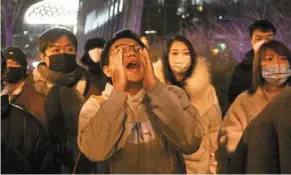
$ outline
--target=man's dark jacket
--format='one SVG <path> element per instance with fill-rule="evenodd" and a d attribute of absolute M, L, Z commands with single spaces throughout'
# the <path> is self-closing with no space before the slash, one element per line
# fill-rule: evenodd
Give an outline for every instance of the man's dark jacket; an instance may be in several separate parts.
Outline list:
<path fill-rule="evenodd" d="M 236 66 L 233 72 L 232 76 L 228 93 L 228 98 L 230 103 L 234 103 L 233 102 L 236 98 L 239 95 L 250 87 L 252 83 L 252 72 L 254 56 L 254 51 L 252 50 L 247 53 L 246 54 L 244 60 Z"/>
<path fill-rule="evenodd" d="M 28 174 L 37 173 L 55 173 L 55 162 L 52 148 L 48 138 L 48 135 L 46 131 L 37 119 L 36 119 L 30 114 L 19 107 L 8 103 L 8 95 L 1 96 L 1 161 L 1 173 L 30 173 Z"/>

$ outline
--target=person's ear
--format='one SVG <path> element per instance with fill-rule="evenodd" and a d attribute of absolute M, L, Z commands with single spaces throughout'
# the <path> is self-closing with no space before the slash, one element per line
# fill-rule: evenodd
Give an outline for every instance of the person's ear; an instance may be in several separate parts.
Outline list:
<path fill-rule="evenodd" d="M 103 70 L 104 74 L 108 77 L 111 77 L 111 73 L 108 65 L 105 65 L 103 68 Z"/>
<path fill-rule="evenodd" d="M 41 61 L 46 63 L 48 67 L 49 65 L 49 58 L 42 52 L 40 52 L 40 57 Z"/>
<path fill-rule="evenodd" d="M 42 52 L 40 52 L 40 57 L 41 61 L 46 62 L 46 57 L 44 53 Z"/>

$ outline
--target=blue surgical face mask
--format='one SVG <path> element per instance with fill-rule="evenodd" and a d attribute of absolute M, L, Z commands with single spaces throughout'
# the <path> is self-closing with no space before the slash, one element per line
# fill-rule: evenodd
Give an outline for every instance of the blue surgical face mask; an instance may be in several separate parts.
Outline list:
<path fill-rule="evenodd" d="M 285 83 L 291 75 L 291 70 L 289 64 L 288 65 L 284 64 L 277 64 L 270 66 L 262 67 L 262 76 L 266 82 L 272 84 L 277 85 L 281 85 Z"/>

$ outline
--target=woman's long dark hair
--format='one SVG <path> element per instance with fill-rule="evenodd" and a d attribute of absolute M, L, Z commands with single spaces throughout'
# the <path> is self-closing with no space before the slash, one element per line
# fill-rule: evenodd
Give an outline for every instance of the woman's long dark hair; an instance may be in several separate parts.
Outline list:
<path fill-rule="evenodd" d="M 187 38 L 183 36 L 182 36 L 179 35 L 175 36 L 169 40 L 168 41 L 166 47 L 166 51 L 164 52 L 163 61 L 162 59 L 163 67 L 163 74 L 165 78 L 165 81 L 173 85 L 179 86 L 179 87 L 183 88 L 184 85 L 186 80 L 190 77 L 196 65 L 197 59 L 197 55 L 195 49 L 194 49 L 192 44 Z M 185 73 L 183 78 L 181 81 L 177 81 L 170 67 L 169 60 L 169 55 L 170 49 L 174 41 L 179 41 L 185 43 L 188 48 L 190 53 L 191 63 L 190 67 L 188 69 Z"/>
<path fill-rule="evenodd" d="M 250 94 L 254 94 L 256 92 L 257 88 L 263 86 L 265 82 L 262 76 L 262 71 L 261 62 L 266 51 L 270 49 L 271 50 L 282 56 L 286 56 L 290 66 L 291 68 L 291 52 L 286 45 L 278 41 L 274 40 L 268 42 L 263 44 L 258 51 L 254 59 L 253 64 L 253 78 L 251 87 L 248 89 L 248 93 Z M 285 84 L 286 85 L 290 86 L 291 84 L 291 77 L 289 77 Z"/>

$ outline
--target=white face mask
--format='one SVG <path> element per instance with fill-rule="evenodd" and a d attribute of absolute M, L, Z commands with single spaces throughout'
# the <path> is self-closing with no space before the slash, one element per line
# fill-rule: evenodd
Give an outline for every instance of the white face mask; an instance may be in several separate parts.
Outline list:
<path fill-rule="evenodd" d="M 92 61 L 96 63 L 100 61 L 100 58 L 102 50 L 101 48 L 96 48 L 89 50 L 89 52 L 88 52 L 90 57 L 92 60 Z"/>
<path fill-rule="evenodd" d="M 259 49 L 266 41 L 264 40 L 262 40 L 257 42 L 253 45 L 253 49 L 255 53 L 257 53 Z"/>
<path fill-rule="evenodd" d="M 291 75 L 291 70 L 289 65 L 283 64 L 275 64 L 277 65 L 262 67 L 262 76 L 266 82 L 270 83 L 268 84 L 279 85 L 279 86 L 285 83 Z"/>
<path fill-rule="evenodd" d="M 191 60 L 190 55 L 183 55 L 183 53 L 178 53 L 180 54 L 176 55 L 175 56 L 170 54 L 169 57 L 169 62 L 171 70 L 175 73 L 184 73 L 188 70 L 191 65 Z"/>

